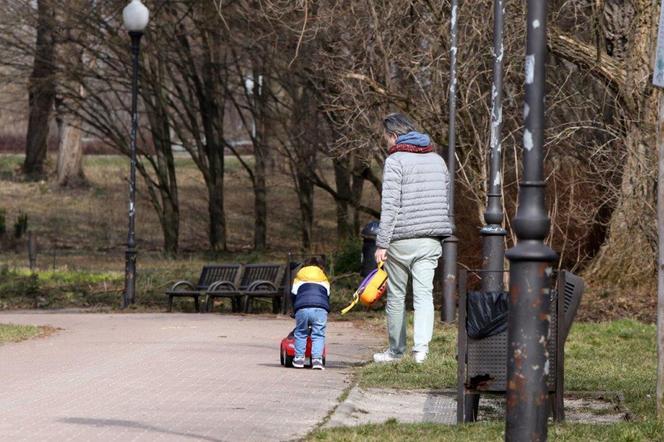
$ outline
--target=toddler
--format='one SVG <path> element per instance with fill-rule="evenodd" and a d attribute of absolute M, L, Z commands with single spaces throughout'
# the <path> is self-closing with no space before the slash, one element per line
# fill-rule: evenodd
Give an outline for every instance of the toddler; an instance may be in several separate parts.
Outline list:
<path fill-rule="evenodd" d="M 330 285 L 321 262 L 315 258 L 305 261 L 303 266 L 297 273 L 293 283 L 291 295 L 296 322 L 294 333 L 295 341 L 295 354 L 292 365 L 296 368 L 304 368 L 306 346 L 310 326 L 312 343 L 311 355 L 312 369 L 324 370 L 323 359 L 327 318 L 329 310 Z"/>

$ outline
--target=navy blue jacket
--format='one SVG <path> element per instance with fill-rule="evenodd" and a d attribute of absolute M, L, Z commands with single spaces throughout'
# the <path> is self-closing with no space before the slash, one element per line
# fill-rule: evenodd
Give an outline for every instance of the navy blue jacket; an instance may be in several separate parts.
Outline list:
<path fill-rule="evenodd" d="M 330 310 L 329 297 L 327 289 L 319 283 L 304 283 L 299 286 L 296 294 L 291 293 L 291 298 L 295 313 L 302 308 L 320 308 L 325 309 L 328 313 Z"/>

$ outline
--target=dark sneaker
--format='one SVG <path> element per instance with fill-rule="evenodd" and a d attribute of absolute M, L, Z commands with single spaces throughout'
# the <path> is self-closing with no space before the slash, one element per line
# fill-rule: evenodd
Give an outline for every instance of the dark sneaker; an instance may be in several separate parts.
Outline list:
<path fill-rule="evenodd" d="M 305 357 L 303 356 L 301 357 L 295 356 L 293 360 L 293 367 L 296 368 L 303 368 L 305 363 Z"/>
<path fill-rule="evenodd" d="M 312 368 L 316 370 L 323 370 L 325 369 L 322 358 L 314 358 L 312 361 Z"/>

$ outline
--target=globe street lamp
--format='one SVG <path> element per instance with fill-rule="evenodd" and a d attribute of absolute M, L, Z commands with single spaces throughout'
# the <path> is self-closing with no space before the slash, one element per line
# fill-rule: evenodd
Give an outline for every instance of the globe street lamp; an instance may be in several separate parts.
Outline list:
<path fill-rule="evenodd" d="M 149 11 L 146 6 L 142 4 L 140 0 L 132 0 L 123 10 L 123 21 L 131 39 L 132 65 L 132 88 L 130 148 L 129 208 L 128 213 L 128 236 L 126 253 L 125 286 L 123 297 L 123 308 L 134 303 L 135 297 L 136 265 L 135 218 L 136 168 L 136 143 L 138 120 L 137 109 L 139 57 L 140 41 L 149 20 Z"/>

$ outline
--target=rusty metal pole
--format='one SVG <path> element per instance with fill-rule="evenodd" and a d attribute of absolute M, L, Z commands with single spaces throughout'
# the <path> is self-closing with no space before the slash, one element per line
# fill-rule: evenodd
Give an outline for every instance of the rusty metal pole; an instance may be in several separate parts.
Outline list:
<path fill-rule="evenodd" d="M 523 175 L 519 190 L 519 204 L 513 224 L 519 243 L 506 254 L 510 261 L 510 295 L 508 329 L 508 356 L 507 367 L 508 375 L 506 409 L 506 441 L 545 441 L 547 437 L 547 393 L 546 379 L 549 369 L 546 349 L 550 317 L 549 279 L 551 272 L 551 262 L 557 258 L 555 252 L 543 243 L 550 227 L 550 222 L 545 205 L 545 186 L 543 168 L 545 93 L 546 31 L 547 0 L 528 0 L 526 59 L 525 64 L 525 98 L 524 111 L 525 125 L 523 139 Z"/>
<path fill-rule="evenodd" d="M 457 76 L 456 68 L 457 52 L 457 32 L 458 10 L 458 0 L 451 0 L 450 39 L 450 71 L 449 94 L 448 158 L 447 163 L 449 175 L 448 201 L 449 207 L 449 218 L 452 228 L 452 234 L 443 242 L 443 257 L 444 261 L 443 270 L 444 275 L 443 296 L 443 304 L 441 314 L 441 321 L 448 323 L 453 322 L 456 316 L 457 282 L 457 248 L 458 240 L 455 235 L 454 192 L 456 161 L 455 151 L 456 137 L 456 98 Z"/>
<path fill-rule="evenodd" d="M 487 207 L 484 214 L 486 224 L 480 231 L 483 241 L 483 270 L 487 270 L 482 276 L 482 292 L 503 292 L 504 248 L 504 238 L 507 232 L 502 226 L 504 216 L 502 208 L 502 173 L 501 169 L 502 161 L 501 131 L 502 127 L 503 66 L 504 45 L 503 40 L 504 18 L 504 0 L 494 0 L 494 34 L 493 65 L 492 106 L 490 136 L 490 169 L 488 177 L 487 194 Z"/>

